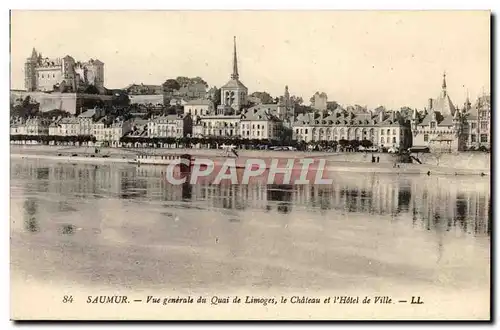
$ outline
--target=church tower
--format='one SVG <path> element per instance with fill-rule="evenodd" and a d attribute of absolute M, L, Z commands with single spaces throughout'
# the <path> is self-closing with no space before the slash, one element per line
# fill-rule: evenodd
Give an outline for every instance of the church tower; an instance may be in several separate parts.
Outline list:
<path fill-rule="evenodd" d="M 223 86 L 221 88 L 221 100 L 222 106 L 230 107 L 234 109 L 235 111 L 239 111 L 243 105 L 247 104 L 248 90 L 247 88 L 239 79 L 238 65 L 237 58 L 236 37 L 234 37 L 233 44 L 233 59 L 232 72 L 230 76 L 230 80 Z"/>

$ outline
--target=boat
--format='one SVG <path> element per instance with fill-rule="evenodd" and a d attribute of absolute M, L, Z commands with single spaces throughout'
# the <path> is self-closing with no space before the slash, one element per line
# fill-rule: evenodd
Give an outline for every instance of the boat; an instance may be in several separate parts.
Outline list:
<path fill-rule="evenodd" d="M 188 154 L 180 154 L 182 155 L 176 154 L 140 154 L 132 161 L 129 162 L 140 165 L 168 165 L 180 159 L 187 159 L 191 165 L 192 156 Z"/>

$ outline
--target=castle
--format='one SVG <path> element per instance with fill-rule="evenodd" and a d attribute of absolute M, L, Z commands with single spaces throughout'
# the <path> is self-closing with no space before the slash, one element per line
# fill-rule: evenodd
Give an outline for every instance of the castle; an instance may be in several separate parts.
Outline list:
<path fill-rule="evenodd" d="M 98 60 L 91 59 L 87 62 L 78 62 L 68 55 L 62 58 L 54 58 L 56 59 L 45 58 L 33 48 L 32 55 L 25 61 L 25 88 L 27 92 L 39 91 L 48 92 L 48 91 L 71 92 L 84 92 L 90 86 L 95 86 L 100 93 L 104 93 L 104 63 Z"/>

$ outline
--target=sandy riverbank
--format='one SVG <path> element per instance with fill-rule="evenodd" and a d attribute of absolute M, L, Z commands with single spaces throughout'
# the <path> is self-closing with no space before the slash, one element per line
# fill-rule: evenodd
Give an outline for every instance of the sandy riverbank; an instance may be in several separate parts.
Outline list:
<path fill-rule="evenodd" d="M 269 167 L 272 159 L 279 158 L 296 159 L 313 158 L 326 160 L 326 169 L 330 171 L 343 172 L 372 173 L 383 173 L 404 174 L 425 175 L 429 172 L 433 175 L 483 175 L 489 175 L 489 172 L 476 169 L 461 169 L 425 164 L 398 164 L 396 168 L 393 163 L 371 163 L 370 157 L 365 157 L 360 161 L 346 161 L 342 154 L 315 152 L 269 151 L 245 150 L 238 150 L 239 156 L 236 161 L 236 166 L 244 166 L 248 159 L 263 159 Z M 45 159 L 65 163 L 128 163 L 133 161 L 136 155 L 143 153 L 158 154 L 181 154 L 188 153 L 197 158 L 208 158 L 214 161 L 216 165 L 222 165 L 226 159 L 221 150 L 205 149 L 138 149 L 116 148 L 100 148 L 99 154 L 95 154 L 95 149 L 90 147 L 46 146 L 22 146 L 12 145 L 11 150 L 11 159 Z"/>

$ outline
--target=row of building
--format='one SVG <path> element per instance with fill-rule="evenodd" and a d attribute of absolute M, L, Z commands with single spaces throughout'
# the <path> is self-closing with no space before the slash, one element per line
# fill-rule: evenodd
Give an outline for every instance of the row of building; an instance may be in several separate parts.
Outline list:
<path fill-rule="evenodd" d="M 490 146 L 491 101 L 489 96 L 480 96 L 473 105 L 468 98 L 463 107 L 455 106 L 447 92 L 446 75 L 443 75 L 441 90 L 437 97 L 429 99 L 428 106 L 422 111 L 388 111 L 382 108 L 371 111 L 364 109 L 338 106 L 332 110 L 327 109 L 326 93 L 315 93 L 315 112 L 296 115 L 287 86 L 276 104 L 258 104 L 250 107 L 251 98 L 248 94 L 248 88 L 241 82 L 238 70 L 236 40 L 234 40 L 232 71 L 229 81 L 220 88 L 221 104 L 215 106 L 210 92 L 196 95 L 200 97 L 188 100 L 171 99 L 175 104 L 183 107 L 183 113 L 153 117 L 149 120 L 113 118 L 97 109 L 88 110 L 74 117 L 52 119 L 30 118 L 24 122 L 14 119 L 11 124 L 11 134 L 40 135 L 93 135 L 98 140 L 113 146 L 119 146 L 120 137 L 235 137 L 247 139 L 280 140 L 285 130 L 291 131 L 292 139 L 306 142 L 352 140 L 369 140 L 376 146 L 406 148 L 410 146 L 426 146 L 432 149 L 445 149 L 451 151 L 461 151 L 471 147 Z M 65 75 L 64 68 L 71 67 L 71 78 L 78 65 L 71 60 L 50 62 L 34 52 L 28 62 L 35 65 L 36 75 L 27 76 L 27 83 L 46 68 L 60 68 Z M 156 97 L 158 91 L 155 86 L 133 85 L 129 87 L 133 97 Z M 97 70 L 91 75 L 94 83 L 102 81 L 101 71 Z M 102 68 L 101 62 L 91 61 L 97 68 Z M 88 81 L 90 69 L 82 76 Z M 199 93 L 206 89 L 200 87 Z"/>

